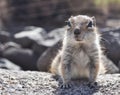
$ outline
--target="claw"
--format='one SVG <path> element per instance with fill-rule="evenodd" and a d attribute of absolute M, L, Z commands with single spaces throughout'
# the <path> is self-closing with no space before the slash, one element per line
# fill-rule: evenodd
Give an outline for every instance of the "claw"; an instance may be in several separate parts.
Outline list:
<path fill-rule="evenodd" d="M 93 88 L 97 85 L 97 82 L 90 82 L 86 85 L 88 85 L 88 87 Z"/>
<path fill-rule="evenodd" d="M 68 83 L 66 84 L 62 84 L 60 87 L 60 88 L 65 89 L 71 88 L 72 86 L 72 84 Z"/>

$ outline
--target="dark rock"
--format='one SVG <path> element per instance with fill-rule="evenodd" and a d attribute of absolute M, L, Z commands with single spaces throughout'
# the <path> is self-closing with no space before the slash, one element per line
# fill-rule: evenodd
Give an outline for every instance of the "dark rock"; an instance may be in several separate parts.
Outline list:
<path fill-rule="evenodd" d="M 37 70 L 36 64 L 37 58 L 35 54 L 34 56 L 34 52 L 33 54 L 32 50 L 28 49 L 24 49 L 20 48 L 11 47 L 9 48 L 4 49 L 3 56 L 3 57 L 8 59 L 9 60 L 22 67 L 22 69 L 27 70 Z"/>
<path fill-rule="evenodd" d="M 20 66 L 19 66 L 8 60 L 4 58 L 0 58 L 0 68 L 4 69 L 13 70 L 20 70 L 21 69 Z"/>
<path fill-rule="evenodd" d="M 2 57 L 2 54 L 4 49 L 4 45 L 0 43 L 0 57 Z"/>
<path fill-rule="evenodd" d="M 102 59 L 104 65 L 106 70 L 106 73 L 111 74 L 118 73 L 119 72 L 119 68 L 109 59 L 105 56 L 103 56 Z"/>
<path fill-rule="evenodd" d="M 119 60 L 118 69 L 119 67 L 119 73 L 120 71 L 120 62 Z"/>
<path fill-rule="evenodd" d="M 11 47 L 20 48 L 22 47 L 18 44 L 14 42 L 8 42 L 4 44 L 4 48 L 6 49 Z"/>
<path fill-rule="evenodd" d="M 48 71 L 49 69 L 49 67 L 52 61 L 56 55 L 58 51 L 61 47 L 62 43 L 60 40 L 57 44 L 52 47 L 47 49 L 40 57 L 37 62 L 37 68 L 41 71 Z"/>
<path fill-rule="evenodd" d="M 117 29 L 102 29 L 101 31 L 102 35 L 102 39 L 106 41 L 102 42 L 103 46 L 106 48 L 107 54 L 106 54 L 108 58 L 112 60 L 116 65 L 117 67 L 120 60 L 120 28 L 115 28 Z"/>
<path fill-rule="evenodd" d="M 5 49 L 13 47 L 16 48 L 20 48 L 22 47 L 18 44 L 14 42 L 7 42 L 4 44 L 0 44 L 0 55 L 2 58 L 4 50 L 7 50 Z"/>
<path fill-rule="evenodd" d="M 41 55 L 48 47 L 41 45 L 37 43 L 34 43 L 31 48 L 34 53 L 38 56 L 42 56 Z"/>
<path fill-rule="evenodd" d="M 0 42 L 3 43 L 10 41 L 11 39 L 10 33 L 4 31 L 0 31 Z"/>
<path fill-rule="evenodd" d="M 14 41 L 22 46 L 22 47 L 26 48 L 30 48 L 33 44 L 33 43 L 38 42 L 40 43 L 47 35 L 45 30 L 43 28 L 37 27 L 28 27 L 26 28 L 25 29 L 25 30 L 19 33 L 16 33 L 14 36 Z"/>

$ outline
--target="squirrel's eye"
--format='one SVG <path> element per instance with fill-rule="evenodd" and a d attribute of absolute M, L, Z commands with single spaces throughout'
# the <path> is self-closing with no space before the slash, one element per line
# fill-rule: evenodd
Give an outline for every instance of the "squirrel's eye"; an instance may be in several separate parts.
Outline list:
<path fill-rule="evenodd" d="M 71 26 L 71 25 L 70 21 L 66 21 L 66 23 L 70 28 Z"/>
<path fill-rule="evenodd" d="M 93 24 L 92 21 L 90 21 L 87 26 L 88 27 L 92 27 Z"/>

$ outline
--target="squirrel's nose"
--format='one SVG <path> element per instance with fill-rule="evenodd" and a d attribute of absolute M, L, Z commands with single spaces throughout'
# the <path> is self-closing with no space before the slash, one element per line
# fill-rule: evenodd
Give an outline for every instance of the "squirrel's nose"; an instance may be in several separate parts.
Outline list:
<path fill-rule="evenodd" d="M 79 35 L 81 33 L 80 29 L 75 29 L 74 32 L 75 35 Z"/>

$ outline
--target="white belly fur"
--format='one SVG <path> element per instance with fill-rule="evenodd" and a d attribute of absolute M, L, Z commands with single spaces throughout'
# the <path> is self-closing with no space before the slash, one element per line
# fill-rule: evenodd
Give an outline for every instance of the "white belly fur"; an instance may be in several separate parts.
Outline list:
<path fill-rule="evenodd" d="M 75 63 L 71 64 L 72 66 L 71 67 L 71 71 L 72 69 L 71 74 L 72 78 L 78 78 L 89 77 L 89 70 L 88 66 L 89 58 L 87 54 L 82 51 L 81 50 L 78 54 L 78 52 L 74 52 L 73 55 L 73 62 Z"/>

